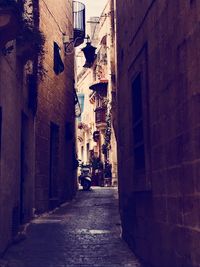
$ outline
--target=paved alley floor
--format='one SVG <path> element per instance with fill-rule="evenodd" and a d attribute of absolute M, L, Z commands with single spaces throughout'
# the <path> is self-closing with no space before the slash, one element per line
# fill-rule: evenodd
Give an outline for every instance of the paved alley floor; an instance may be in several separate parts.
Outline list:
<path fill-rule="evenodd" d="M 27 238 L 19 243 L 10 247 L 4 257 L 5 262 L 7 262 L 9 267 L 136 267 L 140 266 L 134 256 L 125 243 L 120 237 L 120 221 L 118 211 L 117 189 L 113 188 L 94 188 L 90 191 L 79 191 L 75 199 L 71 202 L 63 206 L 52 213 L 33 220 L 27 230 Z"/>

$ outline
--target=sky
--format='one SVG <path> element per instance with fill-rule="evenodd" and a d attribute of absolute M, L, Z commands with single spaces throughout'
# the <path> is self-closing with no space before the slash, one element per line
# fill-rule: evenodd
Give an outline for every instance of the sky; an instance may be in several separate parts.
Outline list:
<path fill-rule="evenodd" d="M 87 21 L 90 17 L 95 16 L 100 16 L 105 6 L 108 1 L 109 0 L 81 0 L 79 1 L 86 5 L 86 19 Z"/>

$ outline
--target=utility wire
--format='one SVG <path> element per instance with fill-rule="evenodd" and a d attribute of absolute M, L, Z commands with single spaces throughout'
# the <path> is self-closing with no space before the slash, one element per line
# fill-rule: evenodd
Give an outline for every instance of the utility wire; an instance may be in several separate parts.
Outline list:
<path fill-rule="evenodd" d="M 49 8 L 47 4 L 44 0 L 41 1 L 45 4 L 45 5 L 50 15 L 51 15 L 55 22 L 58 27 L 59 31 L 64 35 L 65 33 L 64 32 L 57 21 L 54 15 Z"/>

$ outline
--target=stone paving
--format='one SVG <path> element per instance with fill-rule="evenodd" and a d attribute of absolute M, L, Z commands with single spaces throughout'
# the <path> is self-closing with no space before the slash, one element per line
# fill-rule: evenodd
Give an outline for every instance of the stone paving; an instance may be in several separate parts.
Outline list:
<path fill-rule="evenodd" d="M 113 188 L 94 188 L 90 191 L 79 191 L 75 199 L 71 202 L 59 208 L 52 213 L 33 220 L 27 230 L 27 238 L 19 243 L 10 247 L 3 259 L 6 263 L 6 267 L 140 267 L 139 263 L 126 244 L 120 237 L 120 221 L 118 211 L 117 189 Z"/>

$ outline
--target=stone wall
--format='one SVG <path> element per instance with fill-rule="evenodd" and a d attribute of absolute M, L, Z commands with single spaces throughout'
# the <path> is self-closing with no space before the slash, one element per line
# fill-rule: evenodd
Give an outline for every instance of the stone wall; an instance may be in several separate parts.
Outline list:
<path fill-rule="evenodd" d="M 13 207 L 17 205 L 17 196 L 19 192 L 17 185 L 17 178 L 20 174 L 19 163 L 20 146 L 19 148 L 20 130 L 20 125 L 16 122 L 20 120 L 20 104 L 18 90 L 19 92 L 19 87 L 17 84 L 17 80 L 13 72 L 15 70 L 16 62 L 16 57 L 10 56 L 5 56 L 1 55 L 0 58 L 0 104 L 2 113 L 1 128 L 1 137 L 0 180 L 0 237 L 0 253 L 2 252 L 11 237 L 12 219 L 12 211 Z"/>
<path fill-rule="evenodd" d="M 74 102 L 73 93 L 74 83 L 73 85 L 74 69 L 73 54 L 68 55 L 64 54 L 63 33 L 73 38 L 72 11 L 72 1 L 68 0 L 64 1 L 60 0 L 56 2 L 52 0 L 46 6 L 45 1 L 40 1 L 40 29 L 44 34 L 46 39 L 45 46 L 45 54 L 43 62 L 46 73 L 42 81 L 39 82 L 38 95 L 38 107 L 35 126 L 36 134 L 36 211 L 42 212 L 72 197 L 75 189 L 75 179 L 72 162 L 74 147 Z M 58 127 L 57 148 L 56 156 L 58 161 L 55 172 L 57 172 L 55 180 L 57 189 L 56 196 L 53 197 L 49 196 L 50 179 L 50 165 L 55 164 L 50 162 L 50 134 L 51 122 Z M 56 42 L 60 48 L 60 55 L 64 65 L 64 71 L 57 76 L 53 70 L 54 62 L 54 42 Z M 71 130 L 72 136 L 70 140 L 67 140 L 67 135 Z"/>
<path fill-rule="evenodd" d="M 124 1 L 116 0 L 117 14 L 117 37 L 118 87 L 117 91 L 118 113 L 118 148 L 120 207 L 123 229 L 123 235 L 138 256 L 144 260 L 148 266 L 162 267 L 199 266 L 200 262 L 199 258 L 200 222 L 199 173 L 200 159 L 199 142 L 200 130 L 199 125 L 200 121 L 199 70 L 200 64 L 199 39 L 200 3 L 196 1 L 129 1 L 124 5 Z M 139 174 L 134 165 L 134 150 L 132 92 L 132 84 L 139 72 L 141 76 L 143 124 L 145 151 L 145 169 Z"/>
<path fill-rule="evenodd" d="M 62 41 L 62 31 L 71 37 L 73 36 L 72 15 L 72 1 L 57 1 L 55 6 L 55 1 L 52 0 L 45 3 L 45 1 L 39 1 L 40 6 L 39 15 L 40 29 L 44 34 L 46 39 L 45 46 L 45 54 L 43 62 L 46 71 L 46 76 L 43 76 L 43 80 L 39 78 L 37 87 L 37 79 L 33 81 L 32 88 L 29 82 L 29 75 L 34 74 L 34 79 L 37 78 L 34 71 L 38 71 L 36 63 L 37 63 L 29 52 L 25 54 L 27 46 L 31 54 L 31 47 L 27 39 L 23 44 L 18 40 L 13 40 L 6 44 L 5 48 L 13 47 L 9 50 L 0 51 L 0 255 L 13 240 L 17 236 L 18 232 L 23 229 L 22 225 L 30 221 L 33 217 L 35 212 L 42 212 L 53 208 L 68 199 L 72 198 L 75 193 L 77 187 L 75 173 L 73 166 L 73 155 L 75 149 L 74 128 L 74 107 L 73 88 L 74 66 L 73 53 L 70 55 L 64 55 L 64 47 Z M 56 190 L 56 195 L 53 199 L 49 200 L 50 162 L 50 128 L 54 129 L 52 145 L 57 154 L 51 156 L 51 161 L 57 161 L 56 166 L 53 170 L 53 177 L 57 177 L 56 182 L 52 181 L 51 191 Z M 53 71 L 54 49 L 54 41 L 57 42 L 61 49 L 61 57 L 65 66 L 64 72 L 57 76 Z M 35 115 L 36 101 L 38 105 L 36 116 Z M 33 2 L 37 5 L 37 0 Z M 57 125 L 59 130 L 57 135 L 57 129 Z"/>
<path fill-rule="evenodd" d="M 1 220 L 0 229 L 0 233 L 1 237 L 0 242 L 0 254 L 17 234 L 19 230 L 19 226 L 25 223 L 31 219 L 33 215 L 34 199 L 34 120 L 32 112 L 28 106 L 28 90 L 24 66 L 20 64 L 20 60 L 17 55 L 18 48 L 15 41 L 11 41 L 6 47 L 13 45 L 13 50 L 9 53 L 5 54 L 1 53 L 0 58 L 0 97 L 1 119 L 0 172 L 0 216 Z"/>

